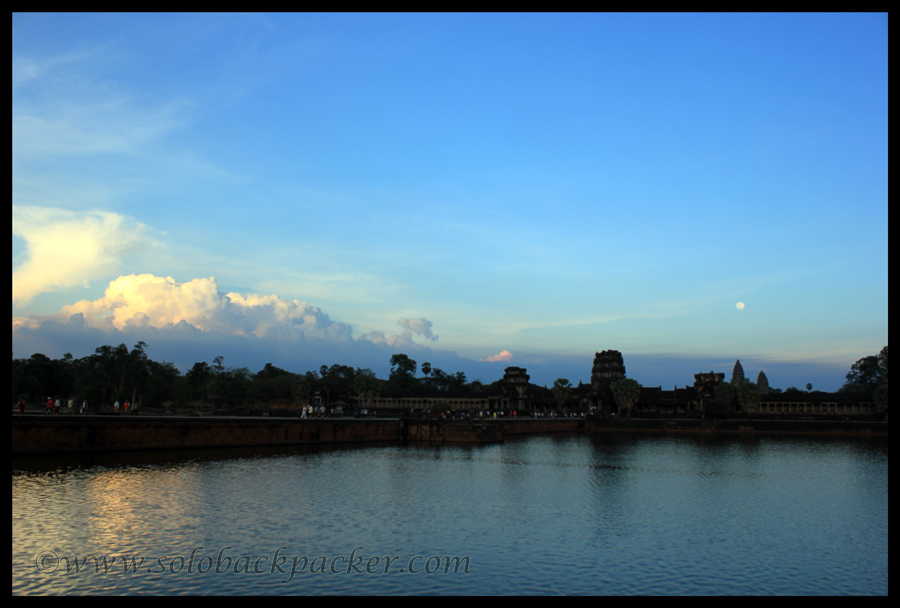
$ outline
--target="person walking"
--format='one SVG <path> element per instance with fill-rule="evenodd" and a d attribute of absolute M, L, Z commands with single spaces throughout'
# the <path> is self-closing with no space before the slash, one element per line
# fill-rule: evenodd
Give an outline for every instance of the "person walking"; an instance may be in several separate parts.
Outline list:
<path fill-rule="evenodd" d="M 52 414 L 53 402 L 51 397 L 47 397 L 46 408 L 46 413 L 48 414 Z"/>
<path fill-rule="evenodd" d="M 119 401 L 116 399 L 113 406 L 114 408 L 114 414 L 118 414 L 120 407 Z"/>
<path fill-rule="evenodd" d="M 85 399 L 82 404 L 81 406 L 80 413 L 81 414 L 83 415 L 87 413 L 88 405 L 88 400 Z"/>
<path fill-rule="evenodd" d="M 74 407 L 74 402 L 73 398 L 69 397 L 67 404 L 67 415 L 71 415 L 73 411 Z"/>
<path fill-rule="evenodd" d="M 24 398 L 21 398 L 18 403 L 18 407 L 19 411 L 20 414 L 24 414 L 25 408 L 25 402 Z"/>
<path fill-rule="evenodd" d="M 127 399 L 124 404 L 124 414 L 127 415 L 130 413 L 130 403 Z"/>

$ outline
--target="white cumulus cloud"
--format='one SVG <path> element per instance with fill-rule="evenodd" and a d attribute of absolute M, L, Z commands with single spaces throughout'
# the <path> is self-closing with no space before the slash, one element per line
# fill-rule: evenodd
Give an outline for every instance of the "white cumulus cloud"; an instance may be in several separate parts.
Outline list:
<path fill-rule="evenodd" d="M 147 227 L 139 222 L 116 213 L 101 211 L 75 212 L 57 208 L 13 205 L 13 235 L 21 237 L 26 244 L 26 258 L 19 268 L 13 270 L 13 304 L 25 304 L 40 293 L 85 285 L 92 280 L 115 274 L 123 257 L 152 248 L 155 242 L 147 235 Z"/>
<path fill-rule="evenodd" d="M 511 361 L 513 357 L 512 353 L 507 350 L 502 350 L 499 354 L 490 356 L 485 359 L 479 359 L 479 361 L 492 362 L 500 362 Z"/>
<path fill-rule="evenodd" d="M 64 307 L 58 315 L 34 317 L 29 324 L 19 320 L 20 326 L 28 326 L 47 318 L 63 322 L 74 316 L 83 316 L 85 326 L 108 330 L 122 330 L 128 327 L 147 327 L 162 328 L 184 323 L 205 332 L 215 332 L 227 335 L 254 335 L 259 338 L 317 338 L 335 341 L 352 339 L 352 326 L 334 322 L 318 308 L 297 300 L 289 301 L 274 295 L 244 295 L 236 293 L 221 294 L 215 278 L 199 278 L 182 284 L 169 277 L 159 277 L 149 274 L 122 276 L 111 282 L 105 292 L 104 297 L 93 301 L 84 300 Z"/>

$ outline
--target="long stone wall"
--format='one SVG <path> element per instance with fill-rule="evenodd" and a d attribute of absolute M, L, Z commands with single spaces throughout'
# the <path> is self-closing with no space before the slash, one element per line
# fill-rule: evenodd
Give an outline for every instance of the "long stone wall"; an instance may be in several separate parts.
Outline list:
<path fill-rule="evenodd" d="M 163 449 L 313 444 L 400 440 L 400 423 L 396 420 L 305 420 L 293 418 L 133 417 L 83 416 L 71 417 L 14 416 L 12 422 L 12 454 L 149 449 Z"/>
<path fill-rule="evenodd" d="M 765 414 L 800 414 L 857 416 L 862 415 L 873 415 L 878 413 L 875 404 L 870 402 L 801 402 L 787 401 L 783 402 L 773 401 L 759 403 L 758 413 Z"/>
<path fill-rule="evenodd" d="M 478 422 L 447 421 L 443 422 L 390 419 L 308 419 L 286 418 L 196 417 L 138 417 L 17 415 L 12 418 L 12 454 L 97 451 L 266 446 L 364 442 L 394 442 L 407 440 L 446 443 L 492 443 L 514 435 L 575 431 L 583 425 L 582 419 L 549 419 L 511 418 Z"/>
<path fill-rule="evenodd" d="M 750 420 L 728 419 L 723 420 L 699 419 L 638 419 L 626 420 L 604 419 L 586 421 L 585 429 L 588 432 L 652 432 L 675 433 L 773 434 L 796 435 L 859 436 L 887 436 L 888 432 L 887 422 L 859 421 L 811 420 L 770 420 L 754 419 Z"/>

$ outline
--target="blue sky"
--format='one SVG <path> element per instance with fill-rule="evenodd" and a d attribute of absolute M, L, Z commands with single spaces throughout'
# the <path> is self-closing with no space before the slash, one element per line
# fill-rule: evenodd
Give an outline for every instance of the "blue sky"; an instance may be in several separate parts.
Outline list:
<path fill-rule="evenodd" d="M 630 375 L 646 385 L 690 384 L 698 371 L 725 371 L 740 357 L 749 378 L 764 368 L 773 386 L 806 385 L 835 390 L 853 362 L 887 345 L 887 15 L 95 15 L 13 15 L 13 356 L 88 354 L 101 344 L 146 340 L 150 357 L 182 366 L 223 355 L 227 364 L 258 369 L 267 361 L 296 372 L 336 363 L 371 368 L 383 376 L 394 351 L 487 381 L 499 378 L 505 365 L 524 365 L 542 385 L 560 376 L 588 382 L 594 351 L 620 349 Z"/>

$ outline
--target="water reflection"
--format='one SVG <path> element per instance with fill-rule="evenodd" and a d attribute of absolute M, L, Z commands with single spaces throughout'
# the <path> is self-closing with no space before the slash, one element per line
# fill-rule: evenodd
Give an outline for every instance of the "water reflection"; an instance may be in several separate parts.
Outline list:
<path fill-rule="evenodd" d="M 887 593 L 887 441 L 611 434 L 529 437 L 489 446 L 347 446 L 138 453 L 15 459 L 13 465 L 13 593 L 225 593 L 234 594 L 337 593 L 437 593 L 734 594 Z M 469 575 L 305 575 L 283 584 L 277 576 L 205 576 L 167 572 L 136 575 L 43 575 L 34 568 L 34 555 L 49 549 L 61 554 L 202 555 L 232 546 L 234 554 L 269 555 L 280 546 L 296 555 L 340 555 L 362 546 L 369 555 L 466 555 L 476 568 Z"/>

